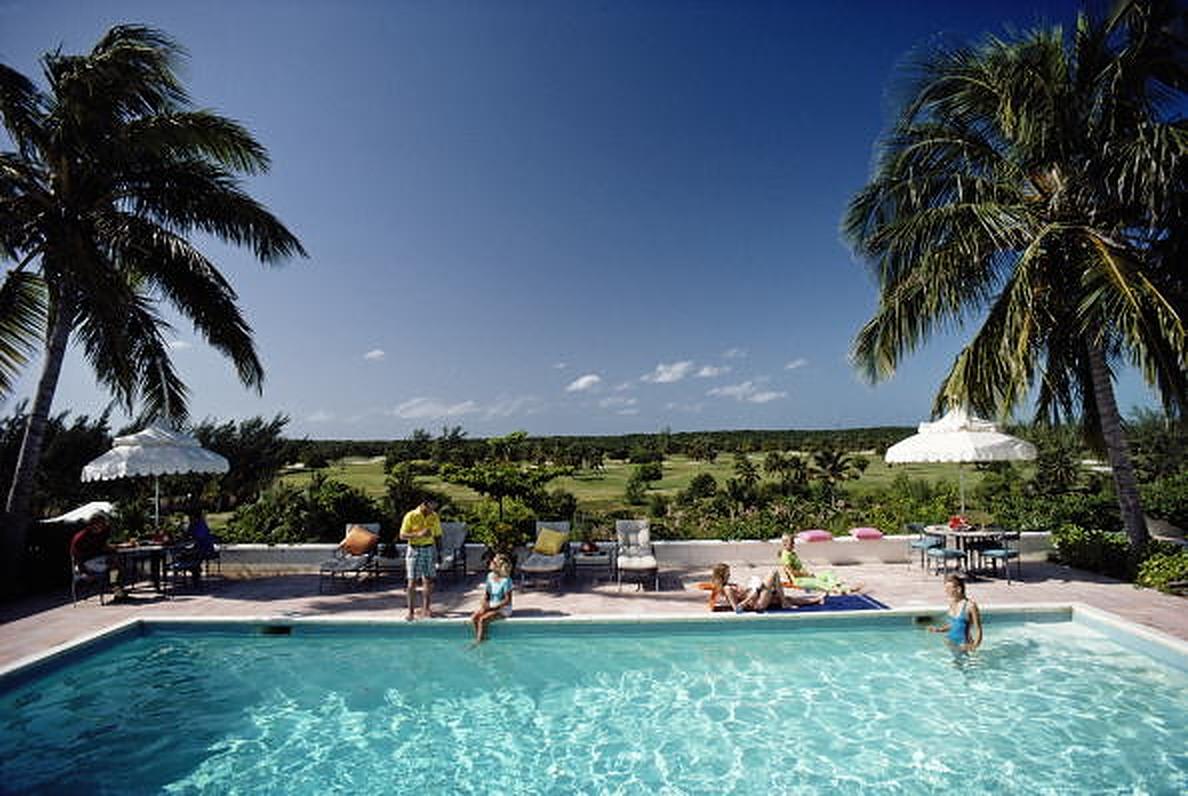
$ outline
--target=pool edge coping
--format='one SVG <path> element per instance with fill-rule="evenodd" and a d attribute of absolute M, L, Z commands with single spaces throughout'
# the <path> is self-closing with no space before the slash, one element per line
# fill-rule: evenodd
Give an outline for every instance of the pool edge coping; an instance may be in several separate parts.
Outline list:
<path fill-rule="evenodd" d="M 138 634 L 151 625 L 215 625 L 219 624 L 332 625 L 391 627 L 443 626 L 469 623 L 467 617 L 437 617 L 412 623 L 393 618 L 295 615 L 287 614 L 156 617 L 133 617 L 0 666 L 0 683 L 30 673 L 63 657 L 95 645 L 112 641 L 124 634 Z M 827 611 L 735 615 L 674 613 L 572 615 L 568 616 L 516 616 L 516 624 L 644 624 L 652 622 L 676 622 L 684 624 L 705 624 L 723 621 L 768 623 L 775 622 L 809 622 L 822 619 L 859 622 L 879 617 L 887 618 L 929 616 L 936 617 L 945 613 L 947 606 L 930 604 L 877 610 Z M 1139 624 L 1105 610 L 1079 602 L 1003 604 L 982 608 L 983 615 L 1008 614 L 1067 614 L 1070 621 L 1087 620 L 1085 624 L 1118 641 L 1114 634 L 1124 634 L 1138 640 L 1148 656 L 1187 669 L 1183 662 L 1188 660 L 1188 642 L 1163 631 Z M 1159 650 L 1162 654 L 1151 654 L 1150 649 Z"/>

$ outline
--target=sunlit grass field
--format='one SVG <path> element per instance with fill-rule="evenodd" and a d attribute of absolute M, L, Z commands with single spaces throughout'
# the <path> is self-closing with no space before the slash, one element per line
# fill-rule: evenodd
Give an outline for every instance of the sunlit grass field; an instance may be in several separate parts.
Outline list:
<path fill-rule="evenodd" d="M 608 460 L 602 471 L 595 473 L 584 471 L 572 477 L 559 478 L 548 484 L 548 490 L 563 489 L 574 494 L 582 512 L 600 513 L 631 508 L 624 499 L 627 480 L 635 465 L 617 460 Z M 879 457 L 870 455 L 868 467 L 859 479 L 845 484 L 846 491 L 855 496 L 886 486 L 898 475 L 902 473 L 914 479 L 958 481 L 958 466 L 945 464 L 918 464 L 889 466 Z M 663 465 L 663 479 L 654 483 L 647 493 L 672 496 L 688 486 L 693 477 L 702 472 L 711 473 L 721 487 L 734 473 L 733 456 L 721 456 L 711 463 L 692 460 L 682 455 L 667 457 Z M 358 488 L 373 498 L 384 497 L 383 459 L 346 459 L 318 471 L 330 478 Z M 465 506 L 482 499 L 479 494 L 465 487 L 447 483 L 434 476 L 420 479 L 428 486 L 447 495 L 458 505 Z M 312 472 L 293 472 L 282 476 L 281 482 L 296 486 L 309 484 Z M 971 467 L 965 467 L 966 490 L 974 488 L 982 476 Z M 751 458 L 765 480 L 771 480 L 762 471 L 763 454 L 751 454 Z"/>

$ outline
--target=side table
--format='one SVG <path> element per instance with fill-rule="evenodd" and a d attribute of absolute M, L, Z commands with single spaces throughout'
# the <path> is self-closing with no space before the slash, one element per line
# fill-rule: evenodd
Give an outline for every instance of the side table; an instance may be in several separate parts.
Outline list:
<path fill-rule="evenodd" d="M 579 577 L 587 577 L 595 581 L 601 579 L 614 580 L 614 556 L 613 551 L 606 550 L 595 553 L 576 553 L 573 558 L 575 571 L 575 575 Z"/>

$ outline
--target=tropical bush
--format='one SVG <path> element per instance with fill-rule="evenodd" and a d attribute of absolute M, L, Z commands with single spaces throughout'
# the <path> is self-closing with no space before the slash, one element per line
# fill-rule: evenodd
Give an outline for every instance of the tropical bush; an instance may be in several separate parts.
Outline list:
<path fill-rule="evenodd" d="M 1169 591 L 1172 584 L 1182 584 L 1188 581 L 1188 549 L 1178 548 L 1173 552 L 1169 551 L 1156 553 L 1147 558 L 1139 567 L 1136 582 L 1140 585 L 1165 591 Z M 1178 587 L 1182 590 L 1183 586 Z"/>
<path fill-rule="evenodd" d="M 515 498 L 504 498 L 501 510 L 499 502 L 493 499 L 485 499 L 473 505 L 465 516 L 469 527 L 469 540 L 486 545 L 492 552 L 509 554 L 518 546 L 526 544 L 532 540 L 537 515 L 527 504 Z"/>
<path fill-rule="evenodd" d="M 1088 494 L 1074 493 L 1059 495 L 1032 495 L 1012 493 L 990 502 L 989 510 L 998 525 L 1017 531 L 1049 531 L 1069 524 L 1091 529 L 1113 532 L 1122 530 L 1122 521 L 1116 500 L 1109 491 Z"/>
<path fill-rule="evenodd" d="M 281 486 L 265 494 L 256 502 L 236 509 L 223 534 L 224 541 L 235 543 L 263 543 L 272 544 L 314 542 L 335 542 L 341 539 L 345 525 L 352 522 L 385 524 L 385 517 L 379 506 L 360 490 L 317 474 L 305 489 Z"/>
<path fill-rule="evenodd" d="M 1149 515 L 1166 521 L 1180 528 L 1188 529 L 1188 469 L 1177 474 L 1162 478 L 1142 488 L 1143 506 Z"/>
<path fill-rule="evenodd" d="M 1126 580 L 1129 565 L 1128 554 L 1129 545 L 1126 533 L 1087 528 L 1071 523 L 1065 523 L 1053 530 L 1051 536 L 1052 543 L 1056 548 L 1061 562 L 1070 566 L 1095 572 Z"/>

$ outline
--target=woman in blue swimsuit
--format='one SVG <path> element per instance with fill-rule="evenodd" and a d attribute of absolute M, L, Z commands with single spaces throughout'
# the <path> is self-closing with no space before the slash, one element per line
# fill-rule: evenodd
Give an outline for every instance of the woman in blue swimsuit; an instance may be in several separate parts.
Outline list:
<path fill-rule="evenodd" d="M 980 645 L 983 637 L 980 612 L 976 603 L 966 597 L 965 581 L 960 575 L 949 575 L 945 581 L 945 588 L 949 601 L 947 616 L 948 621 L 945 625 L 929 627 L 930 632 L 947 634 L 946 641 L 961 651 L 972 651 Z"/>

